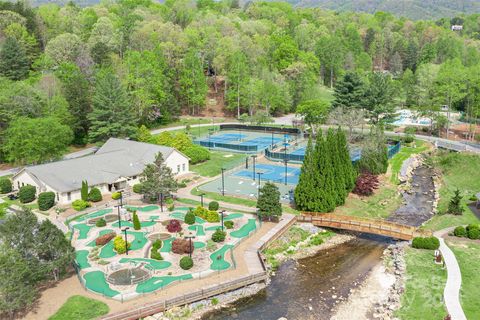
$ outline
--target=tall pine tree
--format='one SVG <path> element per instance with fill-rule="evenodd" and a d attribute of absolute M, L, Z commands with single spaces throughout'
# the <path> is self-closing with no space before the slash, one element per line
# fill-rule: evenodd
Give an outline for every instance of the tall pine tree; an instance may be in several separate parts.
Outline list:
<path fill-rule="evenodd" d="M 321 191 L 317 193 L 318 196 L 316 200 L 317 206 L 320 212 L 330 212 L 334 210 L 336 206 L 336 192 L 334 172 L 333 165 L 332 166 L 333 158 L 329 149 L 327 141 L 325 140 L 321 131 L 318 132 L 314 153 L 316 161 L 315 172 L 318 173 L 315 177 L 315 184 L 316 190 Z"/>
<path fill-rule="evenodd" d="M 20 80 L 24 79 L 28 75 L 29 69 L 29 62 L 25 50 L 22 45 L 18 43 L 16 39 L 12 37 L 8 37 L 5 41 L 0 51 L 0 75 L 4 76 L 12 80 Z"/>
<path fill-rule="evenodd" d="M 331 159 L 331 169 L 333 173 L 334 179 L 334 183 L 332 191 L 332 196 L 335 200 L 336 206 L 343 205 L 347 194 L 346 189 L 345 176 L 343 170 L 344 170 L 342 161 L 341 160 L 339 147 L 337 143 L 337 135 L 333 129 L 329 129 L 327 135 L 326 141 L 328 153 Z"/>
<path fill-rule="evenodd" d="M 101 71 L 97 78 L 95 93 L 93 97 L 93 111 L 87 116 L 91 123 L 90 128 L 89 137 L 91 141 L 104 141 L 111 137 L 127 137 L 135 133 L 137 120 L 134 116 L 135 113 L 125 90 L 117 76 L 110 70 Z"/>
<path fill-rule="evenodd" d="M 315 190 L 314 179 L 315 168 L 314 167 L 314 149 L 313 144 L 311 139 L 309 139 L 304 158 L 303 164 L 301 168 L 301 172 L 299 177 L 299 181 L 295 189 L 294 194 L 294 198 L 297 209 L 305 211 L 315 211 L 314 205 L 316 194 L 318 190 Z"/>
<path fill-rule="evenodd" d="M 346 138 L 344 131 L 343 132 L 339 127 L 336 134 L 337 140 L 337 149 L 338 149 L 341 166 L 341 170 L 340 173 L 343 173 L 345 185 L 346 195 L 354 188 L 357 176 L 357 172 L 352 163 L 350 156 Z"/>

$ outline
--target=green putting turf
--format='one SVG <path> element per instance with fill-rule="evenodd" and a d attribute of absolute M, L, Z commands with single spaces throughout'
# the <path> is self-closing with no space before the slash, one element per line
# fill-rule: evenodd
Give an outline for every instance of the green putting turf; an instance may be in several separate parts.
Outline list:
<path fill-rule="evenodd" d="M 228 244 L 226 244 L 221 248 L 210 255 L 210 260 L 211 258 L 212 262 L 210 266 L 210 269 L 215 270 L 224 270 L 229 268 L 230 267 L 230 263 L 226 261 L 225 260 L 225 253 L 229 250 L 235 246 Z"/>
<path fill-rule="evenodd" d="M 113 239 L 110 241 L 102 247 L 101 251 L 100 249 L 99 257 L 103 259 L 113 257 L 118 254 L 114 251 L 113 240 Z"/>
<path fill-rule="evenodd" d="M 86 268 L 91 267 L 91 266 L 88 261 L 88 257 L 89 251 L 87 250 L 80 250 L 76 251 L 76 258 L 75 258 L 81 270 L 82 269 Z"/>
<path fill-rule="evenodd" d="M 205 236 L 205 232 L 203 226 L 199 225 L 192 225 L 187 228 L 192 231 L 196 231 L 196 236 Z"/>
<path fill-rule="evenodd" d="M 189 211 L 190 209 L 190 207 L 176 207 L 175 210 L 178 211 L 178 210 L 183 211 Z"/>
<path fill-rule="evenodd" d="M 104 229 L 106 230 L 102 230 L 99 232 L 99 236 L 100 236 L 110 233 L 115 231 L 111 229 Z M 90 247 L 95 247 L 96 245 L 96 241 L 95 240 L 91 241 L 91 242 L 86 245 Z"/>
<path fill-rule="evenodd" d="M 155 220 L 159 219 L 159 216 L 157 215 L 153 215 L 155 216 L 150 216 L 149 219 L 151 220 Z"/>
<path fill-rule="evenodd" d="M 109 208 L 111 209 L 102 209 L 96 212 L 89 214 L 86 215 L 78 219 L 77 221 L 83 221 L 97 217 L 102 216 L 113 211 L 113 209 Z"/>
<path fill-rule="evenodd" d="M 243 217 L 244 215 L 240 213 L 231 213 L 233 214 L 229 214 L 229 215 L 224 217 L 224 221 L 235 219 L 237 219 Z"/>
<path fill-rule="evenodd" d="M 173 238 L 166 239 L 168 240 L 163 240 L 163 241 L 162 248 L 161 246 L 160 252 L 171 252 L 172 244 L 173 240 L 175 240 L 175 238 L 171 237 Z"/>
<path fill-rule="evenodd" d="M 85 286 L 90 290 L 104 295 L 109 297 L 113 297 L 118 294 L 119 294 L 119 292 L 111 289 L 109 285 L 106 281 L 104 272 L 98 271 L 93 271 L 85 274 L 84 276 L 85 282 L 86 280 Z"/>
<path fill-rule="evenodd" d="M 230 235 L 232 237 L 239 238 L 243 238 L 249 235 L 250 233 L 251 232 L 256 229 L 256 219 L 249 219 L 247 223 L 240 228 L 239 230 L 231 232 Z"/>
<path fill-rule="evenodd" d="M 206 228 L 205 230 L 208 231 L 214 231 L 218 229 L 219 227 L 221 230 L 221 225 L 214 225 L 216 226 L 211 226 Z"/>
<path fill-rule="evenodd" d="M 132 241 L 131 242 L 131 246 L 129 250 L 136 250 L 140 249 L 144 247 L 148 240 L 145 236 L 145 234 L 144 232 L 136 231 L 127 231 L 127 234 L 132 235 L 136 238 Z"/>
<path fill-rule="evenodd" d="M 190 274 L 184 274 L 186 275 L 175 276 L 171 276 L 153 277 L 144 282 L 141 283 L 137 285 L 136 292 L 139 293 L 147 293 L 155 291 L 168 285 L 173 282 L 178 281 L 192 279 L 192 275 Z"/>
<path fill-rule="evenodd" d="M 169 214 L 169 217 L 183 221 L 184 221 L 185 215 L 185 213 L 178 212 L 174 212 L 174 213 Z"/>
<path fill-rule="evenodd" d="M 87 239 L 89 231 L 94 227 L 83 223 L 79 223 L 81 224 L 75 224 L 73 227 L 79 231 L 78 241 L 79 240 Z"/>
<path fill-rule="evenodd" d="M 161 260 L 157 260 L 144 258 L 123 258 L 118 262 L 122 263 L 135 262 L 135 263 L 144 262 L 148 263 L 153 269 L 158 270 L 165 269 L 171 266 L 171 262 Z"/>
<path fill-rule="evenodd" d="M 142 221 L 141 223 L 141 227 L 149 227 L 154 225 L 158 222 L 154 221 Z M 122 219 L 121 224 L 121 226 L 122 228 L 127 226 L 131 228 L 133 228 L 133 223 L 129 221 L 123 221 Z M 117 228 L 119 227 L 119 223 L 118 221 L 114 223 L 113 222 L 112 226 Z"/>
<path fill-rule="evenodd" d="M 207 222 L 203 219 L 197 216 L 195 218 L 195 223 L 199 224 L 203 224 Z"/>
<path fill-rule="evenodd" d="M 195 242 L 194 243 L 194 247 L 195 249 L 199 249 L 205 247 L 206 245 L 206 243 L 198 241 L 197 241 Z"/>
<path fill-rule="evenodd" d="M 141 207 L 133 206 L 126 206 L 127 208 L 138 211 L 143 212 L 148 212 L 160 209 L 160 207 L 156 205 L 150 205 L 148 206 Z"/>

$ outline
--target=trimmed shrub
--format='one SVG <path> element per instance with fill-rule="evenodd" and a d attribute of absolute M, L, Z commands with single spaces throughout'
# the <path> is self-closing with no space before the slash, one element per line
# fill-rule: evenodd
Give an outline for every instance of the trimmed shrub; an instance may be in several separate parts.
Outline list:
<path fill-rule="evenodd" d="M 466 227 L 460 226 L 459 226 L 454 229 L 454 235 L 457 237 L 465 237 L 467 236 L 467 232 L 465 228 Z"/>
<path fill-rule="evenodd" d="M 360 175 L 359 175 L 356 181 L 355 186 L 353 193 L 354 193 L 361 196 L 369 196 L 373 194 L 374 190 L 378 188 L 379 182 L 377 176 L 368 173 L 364 173 Z"/>
<path fill-rule="evenodd" d="M 192 144 L 184 149 L 183 152 L 186 156 L 190 158 L 190 164 L 196 164 L 210 159 L 210 152 L 205 148 L 198 145 L 196 145 Z"/>
<path fill-rule="evenodd" d="M 468 232 L 473 229 L 480 229 L 480 225 L 478 224 L 469 224 L 468 226 L 467 224 L 466 231 Z"/>
<path fill-rule="evenodd" d="M 180 259 L 180 264 L 179 262 L 180 267 L 184 270 L 188 270 L 192 268 L 193 266 L 193 260 L 189 256 L 185 256 Z"/>
<path fill-rule="evenodd" d="M 117 200 L 121 198 L 121 196 L 122 196 L 120 192 L 113 192 L 111 196 L 113 200 Z"/>
<path fill-rule="evenodd" d="M 100 189 L 99 189 L 95 187 L 91 189 L 88 195 L 88 200 L 94 202 L 98 202 L 102 200 L 103 198 Z"/>
<path fill-rule="evenodd" d="M 72 208 L 77 211 L 81 211 L 88 207 L 90 207 L 90 203 L 86 201 L 79 199 L 72 202 Z"/>
<path fill-rule="evenodd" d="M 195 215 L 191 209 L 190 212 L 189 210 L 185 216 L 184 222 L 189 225 L 193 225 L 195 222 Z"/>
<path fill-rule="evenodd" d="M 103 218 L 99 218 L 101 219 L 97 220 L 95 225 L 97 226 L 95 227 L 105 227 L 106 225 L 106 220 Z"/>
<path fill-rule="evenodd" d="M 163 244 L 162 240 L 158 239 L 156 239 L 152 244 L 152 248 L 155 248 L 156 250 L 160 249 L 163 245 Z"/>
<path fill-rule="evenodd" d="M 88 182 L 85 180 L 83 180 L 81 186 L 81 199 L 85 201 L 88 201 Z"/>
<path fill-rule="evenodd" d="M 140 194 L 142 191 L 142 185 L 140 184 L 134 184 L 132 188 L 134 193 Z"/>
<path fill-rule="evenodd" d="M 218 228 L 212 235 L 212 241 L 217 242 L 223 242 L 225 240 L 226 236 L 226 232 L 222 231 L 221 228 Z"/>
<path fill-rule="evenodd" d="M 211 211 L 207 209 L 200 206 L 198 206 L 194 211 L 195 216 L 197 216 L 211 223 L 220 221 L 220 215 L 215 211 Z"/>
<path fill-rule="evenodd" d="M 234 227 L 234 222 L 229 220 L 230 221 L 226 221 L 225 220 L 224 225 L 227 229 L 233 229 Z"/>
<path fill-rule="evenodd" d="M 22 186 L 19 190 L 18 196 L 21 203 L 27 203 L 31 202 L 35 199 L 36 193 L 36 189 L 34 186 L 28 185 L 24 185 L 26 186 Z"/>
<path fill-rule="evenodd" d="M 55 203 L 55 193 L 53 192 L 43 192 L 39 194 L 37 202 L 38 202 L 38 206 L 41 211 L 45 211 L 53 207 Z"/>
<path fill-rule="evenodd" d="M 480 229 L 474 228 L 473 228 L 469 230 L 467 235 L 469 239 L 476 240 L 476 239 L 480 239 Z"/>
<path fill-rule="evenodd" d="M 219 203 L 216 201 L 211 201 L 208 206 L 208 209 L 212 211 L 217 211 L 219 208 Z"/>
<path fill-rule="evenodd" d="M 106 244 L 111 241 L 114 237 L 115 239 L 116 233 L 114 232 L 106 234 L 105 234 L 96 238 L 95 242 L 97 246 L 102 246 Z"/>
<path fill-rule="evenodd" d="M 12 190 L 12 183 L 10 179 L 8 179 L 2 178 L 4 179 L 0 179 L 0 192 L 1 194 L 10 193 Z"/>
<path fill-rule="evenodd" d="M 180 239 L 175 239 L 172 243 L 172 252 L 178 254 L 189 254 L 190 252 L 190 241 L 186 239 L 178 238 Z M 192 241 L 191 252 L 192 254 L 194 250 L 194 246 Z"/>
<path fill-rule="evenodd" d="M 141 228 L 141 224 L 139 220 L 138 215 L 136 211 L 135 212 L 134 210 L 132 219 L 133 221 L 133 226 L 134 230 L 140 230 Z"/>
<path fill-rule="evenodd" d="M 413 248 L 435 250 L 439 248 L 440 244 L 439 240 L 435 237 L 415 237 L 412 242 L 412 246 Z"/>
<path fill-rule="evenodd" d="M 168 211 L 173 211 L 175 207 L 173 199 L 169 198 L 165 201 L 165 202 Z"/>
<path fill-rule="evenodd" d="M 175 219 L 173 219 L 169 221 L 167 226 L 166 227 L 167 231 L 171 233 L 176 233 L 182 231 L 182 229 L 180 221 Z"/>
<path fill-rule="evenodd" d="M 162 246 L 162 241 L 158 239 L 152 243 L 152 246 L 150 252 L 150 256 L 152 259 L 159 260 L 163 260 L 163 258 L 159 250 Z"/>
<path fill-rule="evenodd" d="M 125 240 L 124 240 L 122 236 L 119 235 L 114 238 L 114 249 L 118 254 L 122 254 L 126 252 Z M 131 247 L 131 243 L 129 242 L 127 242 L 127 247 L 129 248 Z"/>

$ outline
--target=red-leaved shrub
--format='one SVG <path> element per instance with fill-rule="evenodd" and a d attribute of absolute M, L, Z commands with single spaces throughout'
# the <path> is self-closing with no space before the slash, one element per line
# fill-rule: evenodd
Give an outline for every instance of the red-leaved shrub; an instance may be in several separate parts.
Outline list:
<path fill-rule="evenodd" d="M 171 219 L 166 227 L 168 231 L 172 233 L 176 233 L 182 231 L 182 229 L 181 224 L 179 220 L 173 219 L 172 221 Z"/>
<path fill-rule="evenodd" d="M 190 241 L 185 239 L 175 239 L 172 243 L 172 252 L 173 252 L 177 254 L 189 254 L 190 252 Z M 194 248 L 194 246 L 192 241 L 192 245 L 191 250 L 193 254 Z"/>
<path fill-rule="evenodd" d="M 101 246 L 106 244 L 117 235 L 115 234 L 117 233 L 113 232 L 111 233 L 105 234 L 101 236 L 98 237 L 95 241 L 95 242 L 97 246 Z"/>
<path fill-rule="evenodd" d="M 356 181 L 355 186 L 353 193 L 363 196 L 369 196 L 373 194 L 374 190 L 378 188 L 379 182 L 377 176 L 373 175 L 369 173 L 361 173 L 363 174 L 359 175 Z"/>

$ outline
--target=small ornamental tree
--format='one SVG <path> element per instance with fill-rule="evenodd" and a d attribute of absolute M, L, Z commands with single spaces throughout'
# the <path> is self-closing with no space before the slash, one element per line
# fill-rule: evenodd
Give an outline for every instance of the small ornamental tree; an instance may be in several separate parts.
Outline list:
<path fill-rule="evenodd" d="M 180 221 L 175 219 L 171 219 L 166 227 L 166 229 L 171 233 L 177 233 L 181 231 L 182 231 L 182 229 Z"/>
<path fill-rule="evenodd" d="M 18 193 L 20 202 L 23 203 L 27 203 L 32 202 L 35 198 L 36 192 L 36 188 L 33 186 L 29 185 L 25 185 L 20 188 Z"/>
<path fill-rule="evenodd" d="M 217 211 L 219 208 L 219 203 L 216 201 L 211 201 L 208 206 L 208 209 L 212 211 Z"/>
<path fill-rule="evenodd" d="M 192 210 L 189 210 L 185 216 L 184 222 L 189 225 L 193 225 L 195 222 L 195 215 Z"/>
<path fill-rule="evenodd" d="M 42 192 L 44 193 L 40 193 L 38 197 L 38 206 L 41 211 L 45 211 L 53 207 L 55 203 L 55 193 L 53 192 Z"/>
<path fill-rule="evenodd" d="M 94 187 L 94 188 L 91 189 L 88 195 L 88 200 L 94 202 L 98 202 L 102 200 L 102 196 L 101 192 L 99 188 Z"/>
<path fill-rule="evenodd" d="M 280 217 L 282 214 L 282 209 L 280 201 L 280 193 L 277 186 L 272 183 L 268 182 L 260 189 L 260 194 L 257 203 L 257 214 L 260 220 L 267 220 L 271 221 L 272 217 Z"/>
<path fill-rule="evenodd" d="M 134 211 L 133 214 L 133 219 L 132 217 L 133 222 L 133 226 L 135 230 L 140 230 L 141 228 L 141 224 L 139 220 L 138 215 L 136 211 Z"/>
<path fill-rule="evenodd" d="M 460 192 L 459 189 L 456 189 L 454 193 L 454 195 L 451 199 L 448 206 L 448 212 L 449 214 L 458 215 L 462 215 L 464 211 L 464 209 L 462 205 L 461 206 L 461 201 L 463 197 Z"/>
<path fill-rule="evenodd" d="M 81 186 L 81 199 L 84 201 L 88 201 L 88 184 L 86 180 L 83 180 Z"/>
<path fill-rule="evenodd" d="M 217 242 L 223 242 L 225 240 L 226 236 L 226 232 L 221 230 L 221 228 L 218 228 L 212 235 L 212 241 Z"/>
<path fill-rule="evenodd" d="M 8 179 L 2 178 L 4 179 L 0 179 L 0 194 L 10 193 L 12 190 L 12 183 L 10 179 Z"/>
<path fill-rule="evenodd" d="M 377 176 L 367 173 L 362 173 L 357 179 L 353 193 L 354 193 L 361 196 L 369 196 L 373 194 L 374 190 L 378 188 L 379 182 Z"/>

